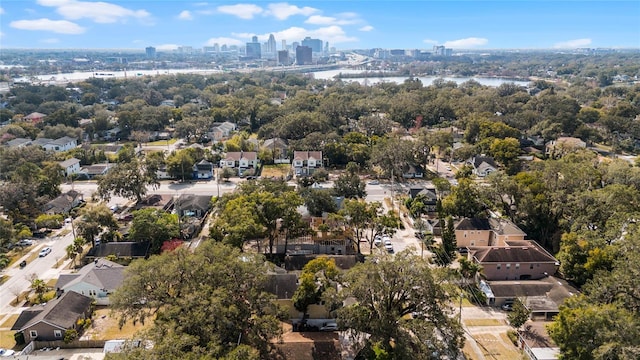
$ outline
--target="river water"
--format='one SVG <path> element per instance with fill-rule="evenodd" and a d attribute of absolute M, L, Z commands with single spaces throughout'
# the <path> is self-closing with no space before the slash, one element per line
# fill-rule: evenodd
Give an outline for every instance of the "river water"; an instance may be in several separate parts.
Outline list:
<path fill-rule="evenodd" d="M 185 73 L 207 75 L 223 72 L 221 70 L 203 69 L 164 69 L 162 70 L 142 70 L 120 71 L 102 71 L 50 74 L 18 78 L 13 80 L 18 83 L 23 82 L 29 83 L 54 84 L 60 85 L 70 82 L 80 81 L 91 78 L 133 78 L 143 76 L 153 76 Z M 530 82 L 501 78 L 473 77 L 444 77 L 429 76 L 425 77 L 418 77 L 425 86 L 431 85 L 436 79 L 442 78 L 446 81 L 453 81 L 460 84 L 470 80 L 474 80 L 483 85 L 487 86 L 496 87 L 504 83 L 512 83 L 522 86 L 527 86 Z M 341 79 L 346 82 L 357 82 L 361 84 L 371 85 L 383 82 L 388 82 L 400 84 L 404 82 L 409 77 L 373 77 L 365 78 L 356 77 Z M 339 74 L 362 74 L 363 70 L 341 69 L 336 70 L 320 71 L 310 73 L 317 79 L 332 79 Z"/>
<path fill-rule="evenodd" d="M 455 82 L 459 85 L 470 80 L 474 80 L 483 85 L 492 87 L 496 87 L 506 83 L 512 83 L 521 86 L 527 86 L 529 82 L 525 81 L 502 78 L 474 77 L 448 77 L 426 76 L 424 77 L 416 77 L 422 82 L 423 86 L 429 86 L 437 79 L 442 79 Z M 371 85 L 383 82 L 386 82 L 400 84 L 409 78 L 407 77 L 357 77 L 353 78 L 343 78 L 342 81 L 349 82 L 357 82 L 361 84 L 366 84 Z M 329 80 L 340 74 L 362 74 L 363 70 L 339 69 L 337 70 L 332 70 L 316 72 L 313 73 L 314 78 Z"/>

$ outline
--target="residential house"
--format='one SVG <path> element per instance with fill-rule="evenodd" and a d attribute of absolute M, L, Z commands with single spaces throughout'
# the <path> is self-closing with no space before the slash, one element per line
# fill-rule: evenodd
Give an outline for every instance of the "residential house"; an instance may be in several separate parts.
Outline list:
<path fill-rule="evenodd" d="M 38 112 L 34 112 L 27 115 L 22 119 L 29 122 L 30 122 L 34 124 L 42 122 L 47 115 Z"/>
<path fill-rule="evenodd" d="M 570 152 L 574 152 L 577 150 L 586 148 L 586 142 L 585 142 L 578 138 L 572 137 L 559 137 L 558 139 L 550 141 L 546 145 L 546 155 L 552 158 L 558 158 L 563 156 Z"/>
<path fill-rule="evenodd" d="M 480 246 L 505 246 L 507 240 L 524 240 L 526 234 L 514 224 L 508 220 L 495 218 L 463 218 L 455 227 L 456 244 L 458 248 Z"/>
<path fill-rule="evenodd" d="M 498 170 L 498 166 L 497 165 L 492 157 L 484 156 L 476 156 L 472 158 L 467 162 L 473 167 L 473 174 L 480 177 L 484 177 Z"/>
<path fill-rule="evenodd" d="M 39 138 L 33 141 L 33 145 L 37 145 L 43 148 L 48 151 L 61 152 L 67 151 L 77 147 L 77 139 L 65 136 L 58 139 Z"/>
<path fill-rule="evenodd" d="M 115 127 L 105 131 L 104 135 L 104 139 L 108 141 L 115 140 L 119 139 L 121 131 L 121 129 L 119 126 L 115 126 Z"/>
<path fill-rule="evenodd" d="M 436 212 L 436 207 L 438 198 L 435 188 L 411 187 L 408 193 L 411 199 L 415 199 L 419 197 L 424 205 L 426 206 L 428 212 Z"/>
<path fill-rule="evenodd" d="M 83 176 L 88 179 L 92 179 L 96 177 L 96 176 L 100 176 L 106 174 L 113 165 L 114 164 L 108 163 L 100 163 L 82 167 L 79 173 Z"/>
<path fill-rule="evenodd" d="M 227 121 L 220 123 L 214 123 L 210 131 L 207 135 L 211 140 L 216 141 L 220 141 L 229 138 L 231 133 L 237 129 L 236 124 Z"/>
<path fill-rule="evenodd" d="M 27 146 L 32 144 L 32 140 L 27 138 L 14 138 L 16 139 L 9 140 L 6 144 L 8 147 L 17 148 Z"/>
<path fill-rule="evenodd" d="M 184 194 L 175 199 L 173 205 L 173 209 L 177 213 L 182 217 L 196 217 L 201 219 L 204 218 L 211 208 L 211 195 L 202 195 Z"/>
<path fill-rule="evenodd" d="M 290 161 L 288 152 L 289 148 L 285 140 L 278 138 L 271 138 L 264 141 L 261 147 L 262 150 L 266 150 L 271 152 L 273 160 L 275 164 L 280 164 L 285 163 L 289 165 Z"/>
<path fill-rule="evenodd" d="M 553 276 L 549 276 L 536 280 L 532 280 L 522 281 L 518 280 L 488 281 L 480 281 L 479 286 L 480 290 L 484 293 L 487 299 L 487 305 L 500 306 L 504 304 L 508 301 L 512 302 L 516 299 L 520 299 L 524 301 L 524 305 L 531 311 L 531 319 L 537 319 L 550 320 L 559 313 L 559 308 L 567 298 L 579 294 L 580 291 L 564 280 Z"/>
<path fill-rule="evenodd" d="M 195 164 L 194 163 L 193 169 L 194 175 L 193 175 L 195 179 L 212 179 L 214 174 L 213 171 L 213 164 L 210 162 L 204 159 L 201 160 L 201 161 Z"/>
<path fill-rule="evenodd" d="M 418 165 L 408 165 L 403 169 L 403 173 L 402 176 L 409 179 L 416 178 L 422 178 L 424 174 L 423 168 Z"/>
<path fill-rule="evenodd" d="M 322 168 L 323 162 L 322 151 L 294 151 L 294 155 L 292 165 L 294 172 L 295 176 L 303 176 L 312 175 L 317 168 Z"/>
<path fill-rule="evenodd" d="M 57 214 L 67 214 L 74 208 L 80 204 L 83 200 L 83 195 L 75 190 L 71 190 L 67 192 L 46 203 L 43 207 L 43 212 L 50 215 Z"/>
<path fill-rule="evenodd" d="M 93 261 L 98 258 L 104 258 L 110 256 L 114 256 L 117 258 L 123 258 L 132 259 L 145 258 L 148 256 L 150 245 L 150 241 L 145 241 L 141 242 L 111 242 L 98 244 L 89 250 L 85 258 L 86 261 Z"/>
<path fill-rule="evenodd" d="M 80 172 L 81 167 L 80 166 L 80 160 L 76 158 L 71 158 L 66 160 L 59 162 L 59 164 L 62 168 L 64 171 L 66 177 L 68 177 L 79 172 Z"/>
<path fill-rule="evenodd" d="M 109 305 L 109 295 L 122 285 L 124 278 L 124 266 L 104 259 L 96 259 L 95 261 L 86 265 L 76 272 L 67 274 L 61 274 L 58 279 L 55 285 L 56 289 L 66 292 L 73 291 L 90 297 L 95 300 L 97 305 Z"/>
<path fill-rule="evenodd" d="M 497 280 L 537 280 L 555 274 L 559 266 L 559 261 L 534 241 L 526 240 L 521 240 L 513 241 L 507 241 L 507 246 L 471 247 L 468 255 L 470 260 L 482 267 L 482 272 L 485 279 L 490 281 Z"/>
<path fill-rule="evenodd" d="M 273 268 L 273 271 L 267 271 L 267 279 L 265 287 L 266 291 L 275 295 L 277 299 L 291 299 L 297 288 L 298 284 L 297 285 L 298 278 L 297 274 L 292 272 L 288 272 L 283 268 L 277 266 Z"/>
<path fill-rule="evenodd" d="M 257 152 L 247 152 L 242 151 L 238 152 L 227 152 L 225 156 L 220 160 L 220 168 L 233 168 L 238 169 L 239 173 L 241 173 L 245 170 L 249 168 L 255 169 L 259 165 L 259 161 L 257 156 Z"/>
<path fill-rule="evenodd" d="M 65 331 L 72 329 L 82 330 L 77 328 L 77 324 L 80 319 L 90 318 L 92 310 L 92 298 L 72 291 L 63 293 L 57 298 L 45 304 L 28 308 L 21 313 L 11 329 L 22 333 L 26 342 L 36 341 L 56 341 L 63 340 Z"/>

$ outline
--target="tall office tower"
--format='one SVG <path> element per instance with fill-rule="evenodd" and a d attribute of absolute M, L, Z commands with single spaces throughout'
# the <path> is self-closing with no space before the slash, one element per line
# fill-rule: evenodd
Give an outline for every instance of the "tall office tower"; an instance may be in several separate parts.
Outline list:
<path fill-rule="evenodd" d="M 149 58 L 155 58 L 156 56 L 156 48 L 151 46 L 145 48 L 146 56 Z"/>
<path fill-rule="evenodd" d="M 300 45 L 298 42 L 293 42 L 291 48 L 292 51 L 295 52 L 297 47 Z"/>
<path fill-rule="evenodd" d="M 299 65 L 308 65 L 312 64 L 312 48 L 308 46 L 298 46 L 296 49 L 296 64 Z"/>
<path fill-rule="evenodd" d="M 281 50 L 287 50 L 286 40 L 282 40 L 281 45 L 282 46 Z"/>
<path fill-rule="evenodd" d="M 329 53 L 329 42 L 325 42 L 324 53 L 326 55 L 330 54 Z"/>
<path fill-rule="evenodd" d="M 276 52 L 276 42 L 275 38 L 273 34 L 270 34 L 267 43 L 266 52 L 270 53 L 271 54 L 275 54 Z"/>
<path fill-rule="evenodd" d="M 257 36 L 253 36 L 252 41 L 253 42 L 247 43 L 246 42 L 246 47 L 245 54 L 246 52 L 246 57 L 250 59 L 260 59 L 261 57 L 261 45 L 258 41 L 258 40 Z"/>
<path fill-rule="evenodd" d="M 311 48 L 312 49 L 312 53 L 320 54 L 322 52 L 323 46 L 322 40 L 318 39 L 313 39 L 309 37 L 306 37 L 302 42 L 302 46 L 307 46 Z"/>
<path fill-rule="evenodd" d="M 278 64 L 283 65 L 288 65 L 290 64 L 289 55 L 289 51 L 287 50 L 279 50 L 277 53 L 278 57 L 277 55 Z"/>

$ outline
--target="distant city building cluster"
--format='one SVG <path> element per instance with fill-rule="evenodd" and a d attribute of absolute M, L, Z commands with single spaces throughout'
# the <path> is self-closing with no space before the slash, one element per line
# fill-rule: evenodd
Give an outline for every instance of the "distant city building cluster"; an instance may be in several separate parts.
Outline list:
<path fill-rule="evenodd" d="M 211 46 L 206 46 L 201 49 L 195 49 L 190 46 L 180 46 L 172 52 L 184 55 L 202 54 L 229 55 L 239 56 L 243 60 L 274 60 L 280 65 L 290 65 L 294 62 L 299 65 L 306 65 L 313 64 L 314 60 L 319 58 L 328 56 L 331 51 L 335 52 L 335 48 L 329 48 L 329 42 L 324 42 L 320 39 L 314 39 L 310 37 L 306 37 L 300 42 L 294 42 L 288 46 L 287 41 L 282 39 L 280 49 L 278 49 L 276 40 L 274 35 L 270 34 L 267 41 L 263 43 L 259 42 L 258 37 L 253 36 L 251 41 L 246 43 L 244 47 L 233 45 L 220 44 L 216 43 Z M 157 57 L 156 47 L 150 46 L 145 48 L 147 58 L 152 59 Z"/>

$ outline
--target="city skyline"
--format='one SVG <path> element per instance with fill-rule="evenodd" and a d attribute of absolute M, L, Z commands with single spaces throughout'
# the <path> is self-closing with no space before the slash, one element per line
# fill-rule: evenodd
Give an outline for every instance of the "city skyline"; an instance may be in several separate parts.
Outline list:
<path fill-rule="evenodd" d="M 378 48 L 431 49 L 435 44 L 454 49 L 518 49 L 625 48 L 640 48 L 640 1 L 447 1 L 348 1 L 272 2 L 262 1 L 246 2 L 116 1 L 42 0 L 25 1 L 5 0 L 0 5 L 0 48 L 69 49 L 73 48 L 102 49 L 114 48 L 143 50 L 150 45 L 161 51 L 173 50 L 181 46 L 200 48 L 216 44 L 243 47 L 255 36 L 264 44 L 273 33 L 278 51 L 283 40 L 288 44 L 301 41 L 306 37 L 317 38 L 338 49 Z"/>

